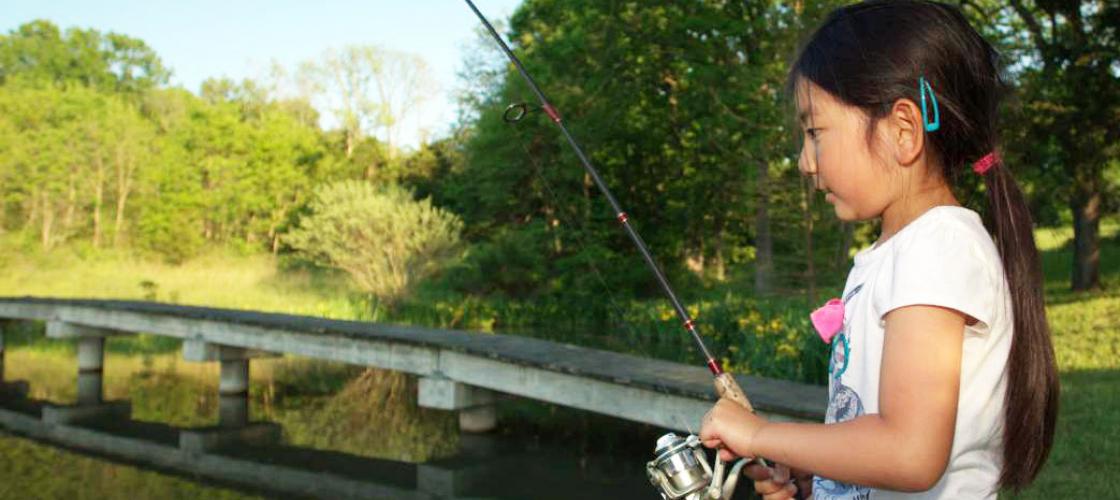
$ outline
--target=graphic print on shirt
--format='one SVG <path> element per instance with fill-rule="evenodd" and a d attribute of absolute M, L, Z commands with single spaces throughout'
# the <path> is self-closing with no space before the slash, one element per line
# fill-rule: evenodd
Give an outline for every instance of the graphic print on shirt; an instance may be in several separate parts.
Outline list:
<path fill-rule="evenodd" d="M 856 391 L 842 384 L 838 377 L 830 385 L 830 399 L 826 415 L 826 423 L 831 424 L 848 421 L 864 414 L 864 409 L 861 399 Z M 870 498 L 870 488 L 863 486 L 849 484 L 836 481 L 815 475 L 813 479 L 813 495 L 816 500 L 833 500 L 866 499 Z"/>
<path fill-rule="evenodd" d="M 833 340 L 828 371 L 834 381 L 838 382 L 842 374 L 846 371 L 850 357 L 850 347 L 845 326 L 841 331 Z"/>
<path fill-rule="evenodd" d="M 855 390 L 843 384 L 841 377 L 847 369 L 851 355 L 851 345 L 847 322 L 844 327 L 833 340 L 832 351 L 829 364 L 829 372 L 832 379 L 829 385 L 829 404 L 827 409 L 825 423 L 830 424 L 848 421 L 864 414 L 864 408 L 859 395 Z M 848 484 L 821 477 L 816 475 L 813 479 L 813 495 L 815 499 L 829 500 L 870 499 L 870 488 L 862 486 Z M 861 290 L 863 285 L 859 284 L 847 293 L 843 300 L 845 304 Z"/>
<path fill-rule="evenodd" d="M 847 334 L 847 320 L 845 320 L 841 330 L 837 336 L 833 339 L 828 371 L 834 380 L 839 380 L 847 368 L 850 356 L 850 343 Z M 862 283 L 852 288 L 843 298 L 844 306 L 857 294 L 863 289 Z"/>

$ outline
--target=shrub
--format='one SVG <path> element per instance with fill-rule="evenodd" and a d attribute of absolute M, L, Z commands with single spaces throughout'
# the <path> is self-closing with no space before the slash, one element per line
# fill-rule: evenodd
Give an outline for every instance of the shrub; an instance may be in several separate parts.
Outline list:
<path fill-rule="evenodd" d="M 404 297 L 414 284 L 437 270 L 443 261 L 454 254 L 458 246 L 462 222 L 453 214 L 433 206 L 428 198 L 416 202 L 409 191 L 393 184 L 376 187 L 360 181 L 344 181 L 324 185 L 317 189 L 310 207 L 311 211 L 287 237 L 288 243 L 307 258 L 319 264 L 340 269 L 348 273 L 361 289 L 390 304 Z"/>

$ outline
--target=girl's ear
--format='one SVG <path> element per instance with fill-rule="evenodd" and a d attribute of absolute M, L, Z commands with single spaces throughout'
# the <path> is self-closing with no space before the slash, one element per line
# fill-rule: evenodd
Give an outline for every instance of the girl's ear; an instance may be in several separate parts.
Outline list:
<path fill-rule="evenodd" d="M 920 108 L 914 101 L 907 99 L 899 99 L 893 105 L 887 117 L 888 131 L 889 135 L 888 140 L 895 153 L 895 160 L 899 165 L 906 166 L 913 165 L 922 155 L 925 144 L 925 131 Z"/>

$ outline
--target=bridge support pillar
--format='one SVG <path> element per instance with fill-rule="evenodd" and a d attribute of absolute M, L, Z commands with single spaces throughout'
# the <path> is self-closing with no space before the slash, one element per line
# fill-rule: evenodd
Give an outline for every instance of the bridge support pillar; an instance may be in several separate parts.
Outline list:
<path fill-rule="evenodd" d="M 86 337 L 78 339 L 78 405 L 95 405 L 102 402 L 103 386 L 104 337 Z"/>
<path fill-rule="evenodd" d="M 188 339 L 183 342 L 183 356 L 186 361 L 197 362 L 205 362 L 216 361 L 220 362 L 219 399 L 219 427 L 232 429 L 246 426 L 249 422 L 248 410 L 249 370 L 250 359 L 258 357 L 273 356 L 269 353 L 237 347 L 216 344 L 196 339 Z"/>
<path fill-rule="evenodd" d="M 57 423 L 63 423 L 82 418 L 90 418 L 105 414 L 117 414 L 123 411 L 127 413 L 128 403 L 106 404 L 103 399 L 103 377 L 105 340 L 108 336 L 129 334 L 125 332 L 53 320 L 47 322 L 46 337 L 57 339 L 75 339 L 77 343 L 78 370 L 77 379 L 77 407 L 82 407 L 80 411 L 73 408 L 62 407 L 56 408 L 58 414 Z"/>
<path fill-rule="evenodd" d="M 442 377 L 423 377 L 419 379 L 418 392 L 418 403 L 420 407 L 436 409 L 458 411 L 460 431 L 474 433 L 489 432 L 497 427 L 497 412 L 494 404 L 497 398 L 495 392 L 485 389 L 461 383 Z"/>
<path fill-rule="evenodd" d="M 266 422 L 249 422 L 249 367 L 251 358 L 273 355 L 264 352 L 237 347 L 217 344 L 195 339 L 184 340 L 182 349 L 184 360 L 191 362 L 211 362 L 216 361 L 220 363 L 219 395 L 219 421 L 216 427 L 194 429 L 179 431 L 179 449 L 193 453 L 204 453 L 220 448 L 245 445 L 274 443 L 279 441 L 281 432 L 278 425 Z"/>

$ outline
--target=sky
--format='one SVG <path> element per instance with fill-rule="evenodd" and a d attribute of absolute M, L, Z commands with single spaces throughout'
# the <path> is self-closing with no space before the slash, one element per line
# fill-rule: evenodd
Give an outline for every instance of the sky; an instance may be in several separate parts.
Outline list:
<path fill-rule="evenodd" d="M 172 70 L 171 83 L 197 93 L 204 79 L 224 76 L 236 80 L 267 77 L 273 60 L 289 70 L 329 49 L 351 45 L 377 45 L 387 49 L 417 54 L 427 62 L 440 89 L 411 126 L 401 135 L 405 146 L 415 146 L 420 136 L 418 130 L 423 127 L 436 137 L 444 133 L 456 116 L 453 95 L 465 50 L 475 41 L 475 29 L 482 25 L 464 1 L 456 0 L 306 0 L 194 0 L 190 1 L 136 0 L 3 0 L 0 9 L 0 31 L 7 33 L 26 22 L 45 18 L 62 28 L 77 27 L 116 32 L 143 40 L 159 55 L 164 65 Z M 521 0 L 473 0 L 491 22 L 508 19 Z"/>

